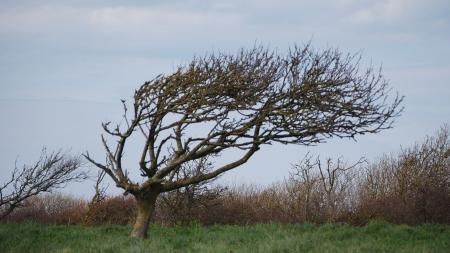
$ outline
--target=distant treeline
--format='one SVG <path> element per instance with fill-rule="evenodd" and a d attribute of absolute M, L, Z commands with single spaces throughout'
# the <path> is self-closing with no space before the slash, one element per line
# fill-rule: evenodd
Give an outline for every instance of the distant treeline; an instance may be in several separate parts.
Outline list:
<path fill-rule="evenodd" d="M 214 224 L 295 223 L 311 222 L 316 223 L 339 222 L 361 225 L 373 219 L 380 219 L 394 223 L 418 224 L 423 223 L 441 223 L 450 224 L 450 150 L 449 127 L 443 127 L 435 136 L 427 138 L 422 142 L 391 155 L 385 155 L 373 162 L 368 163 L 363 160 L 350 164 L 341 159 L 321 159 L 308 154 L 292 170 L 290 177 L 284 181 L 267 187 L 249 186 L 227 187 L 217 186 L 210 182 L 184 188 L 164 194 L 157 202 L 157 209 L 152 221 L 167 226 L 196 222 L 207 225 Z M 19 222 L 30 220 L 54 224 L 133 224 L 135 205 L 134 199 L 129 196 L 111 196 L 92 202 L 59 194 L 39 196 L 29 199 L 23 207 L 16 210 L 7 218 L 5 222 Z"/>

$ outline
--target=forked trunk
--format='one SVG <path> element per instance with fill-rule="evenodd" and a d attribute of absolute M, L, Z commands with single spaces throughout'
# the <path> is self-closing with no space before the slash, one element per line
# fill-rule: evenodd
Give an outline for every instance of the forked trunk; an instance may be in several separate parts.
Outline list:
<path fill-rule="evenodd" d="M 135 223 L 132 230 L 131 237 L 137 238 L 141 238 L 143 239 L 148 238 L 148 230 L 149 224 L 155 208 L 156 198 L 157 200 L 158 193 L 149 193 L 145 197 L 135 196 L 137 207 L 137 214 Z"/>

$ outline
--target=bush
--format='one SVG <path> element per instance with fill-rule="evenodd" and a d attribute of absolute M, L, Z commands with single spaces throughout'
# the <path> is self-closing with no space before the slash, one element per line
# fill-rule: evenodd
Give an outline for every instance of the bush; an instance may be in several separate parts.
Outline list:
<path fill-rule="evenodd" d="M 212 186 L 210 182 L 185 187 L 178 190 L 162 194 L 157 202 L 153 222 L 167 226 L 197 222 L 204 225 L 219 224 L 290 223 L 310 223 L 343 222 L 357 224 L 365 224 L 374 219 L 386 220 L 392 223 L 418 224 L 423 223 L 441 223 L 450 224 L 450 144 L 448 127 L 444 127 L 433 137 L 427 137 L 424 142 L 392 155 L 385 155 L 373 163 L 367 164 L 360 161 L 352 165 L 348 165 L 340 159 L 323 161 L 308 155 L 294 167 L 291 176 L 283 182 L 266 187 L 250 186 L 243 186 L 228 188 Z M 86 201 L 69 196 L 54 194 L 31 198 L 25 202 L 25 206 L 16 210 L 8 217 L 7 221 L 16 222 L 29 220 L 54 224 L 64 224 L 83 223 L 88 225 L 107 224 L 133 224 L 135 208 L 135 200 L 131 197 L 120 196 L 103 198 L 88 205 Z"/>
<path fill-rule="evenodd" d="M 82 222 L 85 213 L 87 209 L 87 201 L 58 193 L 56 194 L 47 194 L 39 196 L 35 196 L 28 199 L 24 202 L 22 207 L 15 209 L 6 219 L 7 222 L 13 222 L 34 221 L 49 224 L 78 224 Z"/>
<path fill-rule="evenodd" d="M 115 224 L 121 225 L 132 224 L 133 222 L 136 205 L 134 200 L 132 197 L 118 196 L 110 197 L 98 202 L 94 203 L 90 205 L 85 217 L 84 222 L 85 225 Z"/>
<path fill-rule="evenodd" d="M 427 137 L 423 143 L 415 145 L 411 148 L 402 150 L 398 155 L 384 156 L 368 170 L 361 183 L 358 211 L 359 219 L 365 220 L 376 217 L 382 218 L 391 222 L 412 224 L 427 223 L 450 223 L 450 143 L 448 127 L 444 127 L 437 133 L 436 137 Z"/>

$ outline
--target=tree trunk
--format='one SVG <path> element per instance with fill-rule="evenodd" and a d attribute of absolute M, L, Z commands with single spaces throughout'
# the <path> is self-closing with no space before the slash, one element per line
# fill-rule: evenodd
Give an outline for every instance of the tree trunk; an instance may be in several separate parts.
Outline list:
<path fill-rule="evenodd" d="M 150 193 L 145 195 L 144 197 L 140 196 L 135 196 L 137 207 L 137 214 L 134 226 L 131 235 L 131 237 L 144 239 L 148 238 L 148 230 L 149 224 L 155 208 L 156 200 L 159 194 L 155 192 Z"/>

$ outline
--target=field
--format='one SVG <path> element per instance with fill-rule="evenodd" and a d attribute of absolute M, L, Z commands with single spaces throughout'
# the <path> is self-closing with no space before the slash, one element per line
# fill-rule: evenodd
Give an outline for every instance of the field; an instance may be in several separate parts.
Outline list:
<path fill-rule="evenodd" d="M 155 225 L 151 227 L 152 239 L 143 241 L 129 238 L 130 226 L 109 226 L 87 227 L 76 225 L 43 225 L 35 223 L 15 224 L 0 224 L 0 248 L 2 253 L 15 252 L 19 253 L 34 252 L 190 252 L 338 252 L 450 252 L 450 226 L 440 225 L 422 225 L 413 227 L 404 225 L 393 225 L 381 222 L 373 222 L 363 227 L 357 227 L 346 225 L 313 225 L 309 224 L 295 225 L 263 224 L 247 226 L 231 226 L 225 225 L 204 227 L 194 224 L 190 226 L 162 227 Z"/>

